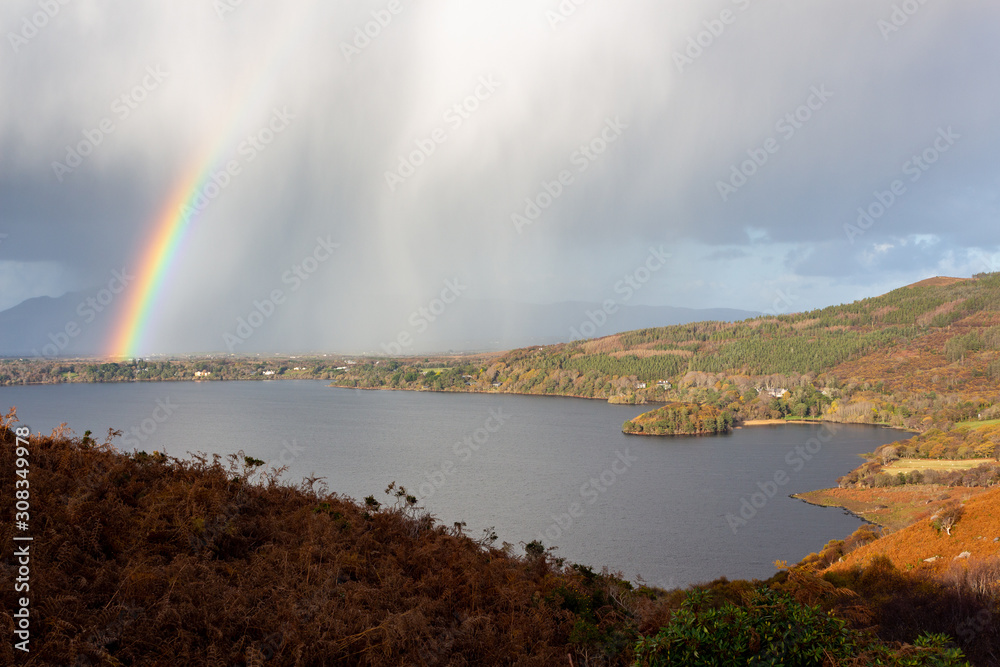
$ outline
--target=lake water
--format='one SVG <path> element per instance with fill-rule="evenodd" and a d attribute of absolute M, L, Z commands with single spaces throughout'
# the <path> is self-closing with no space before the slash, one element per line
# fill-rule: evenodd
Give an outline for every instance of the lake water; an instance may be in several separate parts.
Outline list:
<path fill-rule="evenodd" d="M 719 577 L 770 577 L 775 559 L 794 561 L 855 530 L 862 522 L 838 509 L 820 508 L 787 497 L 791 493 L 834 486 L 837 478 L 862 462 L 857 455 L 902 437 L 898 431 L 861 426 L 795 425 L 748 427 L 720 437 L 639 437 L 622 435 L 621 424 L 645 409 L 580 399 L 481 394 L 368 391 L 329 388 L 321 381 L 80 384 L 0 387 L 0 407 L 16 405 L 21 421 L 44 433 L 65 421 L 79 435 L 89 428 L 100 441 L 110 426 L 127 432 L 116 441 L 120 450 L 158 450 L 180 458 L 193 451 L 227 454 L 241 449 L 258 459 L 290 465 L 284 479 L 297 482 L 310 473 L 325 477 L 331 491 L 358 499 L 371 494 L 385 502 L 384 489 L 391 480 L 406 485 L 441 522 L 466 521 L 468 533 L 478 538 L 485 527 L 494 526 L 500 540 L 517 545 L 538 538 L 570 561 L 619 571 L 663 587 L 682 586 Z"/>

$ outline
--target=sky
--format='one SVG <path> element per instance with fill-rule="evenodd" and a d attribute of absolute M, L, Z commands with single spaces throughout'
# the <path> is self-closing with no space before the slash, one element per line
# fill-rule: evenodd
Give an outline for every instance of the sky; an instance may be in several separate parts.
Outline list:
<path fill-rule="evenodd" d="M 386 341 L 421 333 L 411 318 L 424 307 L 461 317 L 463 303 L 492 298 L 538 304 L 577 301 L 791 312 L 864 298 L 934 275 L 966 276 L 1000 268 L 998 205 L 1000 129 L 1000 4 L 987 0 L 656 1 L 652 0 L 451 0 L 350 2 L 7 0 L 0 7 L 0 311 L 32 297 L 102 289 L 124 274 L 127 286 L 113 298 L 128 299 L 154 236 L 177 192 L 198 173 L 201 199 L 163 272 L 140 351 L 220 351 L 254 310 L 276 347 L 337 349 L 349 340 Z"/>

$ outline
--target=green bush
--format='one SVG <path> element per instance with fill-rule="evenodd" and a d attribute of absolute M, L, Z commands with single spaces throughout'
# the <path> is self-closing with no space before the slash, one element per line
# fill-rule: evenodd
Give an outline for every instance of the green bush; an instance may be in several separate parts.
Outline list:
<path fill-rule="evenodd" d="M 821 665 L 826 655 L 839 659 L 852 657 L 858 652 L 854 633 L 847 628 L 845 622 L 835 618 L 816 608 L 801 605 L 789 596 L 766 588 L 760 588 L 753 591 L 746 607 L 727 602 L 717 608 L 708 607 L 708 595 L 700 591 L 692 592 L 668 623 L 656 636 L 643 638 L 636 647 L 637 665 L 655 667 L 674 665 L 690 665 L 781 664 L 789 667 Z"/>
<path fill-rule="evenodd" d="M 641 638 L 636 647 L 636 667 L 763 665 L 782 665 L 786 667 L 809 667 L 850 661 L 863 656 L 869 660 L 865 664 L 895 665 L 899 667 L 938 666 L 946 667 L 967 665 L 959 649 L 945 649 L 947 637 L 924 635 L 912 646 L 895 651 L 848 627 L 845 622 L 815 607 L 801 604 L 789 595 L 765 587 L 754 589 L 743 606 L 728 602 L 712 607 L 709 594 L 699 590 L 692 591 L 664 627 L 654 636 Z"/>

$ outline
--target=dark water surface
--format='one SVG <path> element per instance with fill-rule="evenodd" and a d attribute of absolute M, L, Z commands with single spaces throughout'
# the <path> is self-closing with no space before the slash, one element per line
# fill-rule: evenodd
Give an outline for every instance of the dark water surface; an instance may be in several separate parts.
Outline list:
<path fill-rule="evenodd" d="M 838 509 L 814 507 L 787 497 L 791 493 L 834 486 L 837 478 L 860 463 L 858 455 L 901 437 L 899 431 L 859 426 L 792 425 L 748 427 L 722 437 L 663 438 L 624 436 L 621 424 L 645 409 L 580 399 L 500 395 L 366 391 L 328 388 L 322 381 L 255 382 L 79 384 L 0 388 L 0 407 L 17 406 L 20 420 L 45 433 L 64 421 L 78 434 L 89 428 L 101 441 L 110 426 L 127 432 L 116 443 L 121 450 L 158 450 L 180 458 L 192 451 L 227 454 L 238 450 L 267 461 L 289 463 L 285 479 L 297 482 L 310 472 L 325 477 L 330 489 L 358 499 L 373 493 L 380 500 L 389 481 L 405 484 L 441 522 L 467 521 L 467 532 L 478 537 L 484 527 L 494 526 L 500 540 L 516 544 L 536 539 L 558 547 L 556 555 L 599 568 L 605 565 L 658 586 L 681 586 L 718 577 L 768 577 L 776 559 L 794 561 L 857 528 L 862 522 Z"/>

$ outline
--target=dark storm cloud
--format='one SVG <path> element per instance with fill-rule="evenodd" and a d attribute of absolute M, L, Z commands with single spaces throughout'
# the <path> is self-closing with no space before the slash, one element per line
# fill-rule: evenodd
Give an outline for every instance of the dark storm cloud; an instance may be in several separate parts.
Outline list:
<path fill-rule="evenodd" d="M 214 172 L 235 160 L 241 168 L 190 226 L 175 262 L 150 344 L 157 349 L 220 349 L 224 335 L 274 288 L 289 291 L 289 301 L 261 328 L 255 344 L 337 348 L 393 338 L 406 325 L 408 314 L 439 292 L 443 281 L 461 276 L 471 298 L 506 298 L 535 302 L 599 299 L 653 246 L 664 244 L 679 251 L 642 297 L 642 303 L 767 308 L 777 291 L 799 281 L 814 302 L 838 301 L 934 271 L 970 271 L 997 250 L 999 51 L 992 34 L 1000 9 L 990 2 L 912 4 L 915 12 L 894 15 L 893 2 L 768 3 L 746 0 L 719 3 L 587 2 L 563 17 L 556 2 L 368 2 L 342 7 L 319 3 L 102 3 L 73 0 L 29 34 L 40 5 L 33 1 L 8 2 L 0 10 L 0 89 L 10 93 L 0 111 L 0 275 L 7 301 L 100 283 L 111 269 L 136 261 L 167 201 L 199 162 Z M 295 292 L 281 277 L 328 234 L 342 247 Z M 846 230 L 899 179 L 906 187 L 860 235 Z M 908 166 L 948 130 L 958 137 L 914 178 Z M 246 144 L 267 128 L 276 109 L 292 117 L 259 151 Z M 81 142 L 94 144 L 70 171 L 61 171 Z M 14 262 L 31 263 L 33 280 L 13 280 Z"/>

